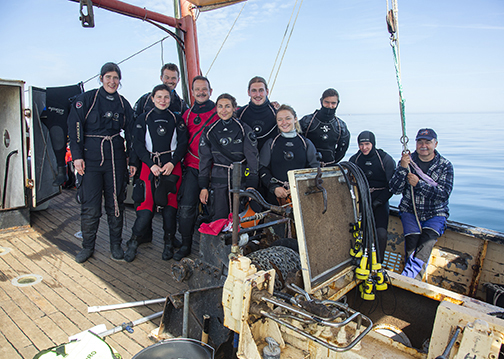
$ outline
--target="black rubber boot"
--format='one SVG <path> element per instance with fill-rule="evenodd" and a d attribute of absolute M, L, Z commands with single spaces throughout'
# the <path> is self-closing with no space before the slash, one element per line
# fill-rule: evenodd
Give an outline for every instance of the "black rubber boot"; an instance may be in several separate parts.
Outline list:
<path fill-rule="evenodd" d="M 94 249 L 84 248 L 76 255 L 75 260 L 78 263 L 83 263 L 89 259 L 93 254 L 94 253 Z"/>
<path fill-rule="evenodd" d="M 190 236 L 182 236 L 182 247 L 173 255 L 173 259 L 177 261 L 181 260 L 182 258 L 186 257 L 191 254 L 192 241 L 192 237 Z"/>
<path fill-rule="evenodd" d="M 172 259 L 170 258 L 173 258 L 173 248 L 172 237 L 175 237 L 171 234 L 165 234 L 164 237 L 164 249 L 162 255 L 162 260 L 166 260 L 165 261 Z"/>
<path fill-rule="evenodd" d="M 53 181 L 53 185 L 55 186 L 59 186 L 64 184 L 68 179 L 66 166 L 58 166 L 57 169 L 57 174 L 55 180 Z"/>
<path fill-rule="evenodd" d="M 147 243 L 151 243 L 153 239 L 153 235 L 152 224 L 151 226 L 147 233 L 143 236 L 141 238 L 139 241 L 139 244 Z"/>
<path fill-rule="evenodd" d="M 124 256 L 124 252 L 122 248 L 121 244 L 117 243 L 116 244 L 112 244 L 110 245 L 111 257 L 114 260 L 123 260 Z"/>
<path fill-rule="evenodd" d="M 133 234 L 131 238 L 127 243 L 127 249 L 124 255 L 124 260 L 127 262 L 132 262 L 135 258 L 137 253 L 137 249 L 139 245 L 138 241 L 139 237 Z"/>
<path fill-rule="evenodd" d="M 180 240 L 174 235 L 172 238 L 172 244 L 175 249 L 178 249 L 182 247 L 182 241 Z"/>
<path fill-rule="evenodd" d="M 152 221 L 153 215 L 152 211 L 146 210 L 136 210 L 136 218 L 132 229 L 132 233 L 141 233 L 142 235 L 137 236 L 137 241 L 139 245 L 145 243 L 152 242 L 152 237 L 153 233 L 152 228 Z"/>

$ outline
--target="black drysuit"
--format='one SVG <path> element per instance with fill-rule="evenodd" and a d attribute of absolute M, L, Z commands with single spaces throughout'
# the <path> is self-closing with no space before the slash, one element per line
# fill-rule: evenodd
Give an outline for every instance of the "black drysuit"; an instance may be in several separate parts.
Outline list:
<path fill-rule="evenodd" d="M 124 202 L 128 174 L 126 161 L 129 152 L 125 144 L 125 139 L 120 135 L 123 129 L 129 147 L 131 140 L 131 129 L 133 112 L 128 101 L 117 93 L 109 94 L 102 88 L 88 91 L 78 96 L 73 104 L 68 120 L 68 132 L 72 156 L 73 160 L 83 159 L 85 164 L 85 174 L 80 178 L 78 195 L 81 205 L 81 227 L 83 239 L 83 248 L 94 249 L 97 232 L 101 215 L 102 195 L 105 199 L 105 207 L 109 227 L 110 245 L 121 244 L 122 236 Z"/>
<path fill-rule="evenodd" d="M 297 169 L 318 167 L 319 163 L 316 158 L 316 149 L 312 142 L 299 134 L 293 132 L 293 137 L 280 132 L 274 139 L 267 140 L 260 152 L 259 174 L 262 184 L 268 189 L 267 200 L 271 203 L 276 204 L 275 188 L 281 186 L 288 182 L 287 171 Z"/>
<path fill-rule="evenodd" d="M 300 121 L 300 125 L 304 136 L 311 140 L 317 150 L 322 156 L 321 165 L 324 166 L 334 165 L 344 157 L 349 145 L 350 134 L 344 121 L 335 116 L 335 109 L 322 108 L 314 112 L 313 114 L 304 116 Z"/>
<path fill-rule="evenodd" d="M 205 129 L 201 137 L 199 147 L 199 187 L 203 189 L 208 189 L 211 181 L 211 187 L 214 191 L 213 220 L 227 218 L 231 208 L 229 190 L 231 186 L 232 170 L 231 166 L 233 162 L 242 162 L 242 183 L 247 187 L 257 188 L 258 184 L 258 158 L 257 141 L 254 133 L 248 125 L 240 123 L 237 119 L 232 118 L 225 121 L 221 119 L 209 127 Z"/>
<path fill-rule="evenodd" d="M 155 193 L 156 179 L 150 168 L 155 164 L 161 167 L 170 162 L 174 165 L 171 175 L 165 177 L 171 179 L 172 188 L 163 200 L 167 202 L 162 211 L 164 233 L 174 236 L 176 231 L 177 194 L 182 178 L 182 172 L 180 162 L 187 150 L 188 136 L 187 129 L 182 118 L 169 110 L 162 110 L 155 108 L 150 111 L 141 115 L 135 122 L 133 148 L 142 163 L 139 169 L 139 179 L 145 183 L 145 199 L 136 207 L 137 215 L 132 231 L 137 237 L 143 237 L 150 232 L 155 205 L 161 205 L 154 200 L 160 196 Z"/>
<path fill-rule="evenodd" d="M 238 109 L 236 113 L 239 120 L 243 123 L 247 124 L 254 132 L 258 143 L 257 147 L 260 152 L 265 142 L 269 139 L 273 139 L 278 134 L 276 118 L 276 111 L 267 98 L 266 101 L 261 105 L 256 105 L 251 102 L 247 105 Z"/>

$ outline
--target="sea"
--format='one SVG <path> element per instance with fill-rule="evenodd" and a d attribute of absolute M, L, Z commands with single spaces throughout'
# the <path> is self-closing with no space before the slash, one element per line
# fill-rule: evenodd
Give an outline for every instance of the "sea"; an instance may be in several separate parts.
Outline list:
<path fill-rule="evenodd" d="M 439 113 L 405 114 L 406 134 L 409 138 L 408 148 L 413 152 L 415 148 L 415 137 L 418 129 L 427 127 L 435 130 L 438 136 L 438 151 L 454 165 L 454 186 L 449 200 L 450 220 L 488 229 L 504 233 L 504 113 Z M 338 117 L 345 121 L 351 133 L 350 145 L 344 160 L 348 160 L 358 150 L 357 137 L 360 132 L 366 130 L 372 131 L 376 138 L 376 147 L 382 149 L 392 156 L 396 162 L 401 158 L 402 145 L 400 141 L 402 133 L 402 121 L 399 114 L 358 115 L 338 113 Z M 394 195 L 390 201 L 391 205 L 398 206 L 401 195 Z"/>

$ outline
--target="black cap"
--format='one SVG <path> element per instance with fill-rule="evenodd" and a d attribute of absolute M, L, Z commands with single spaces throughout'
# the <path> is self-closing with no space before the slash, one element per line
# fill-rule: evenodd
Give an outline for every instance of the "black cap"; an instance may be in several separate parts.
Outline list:
<path fill-rule="evenodd" d="M 362 142 L 370 142 L 375 148 L 376 144 L 375 135 L 370 131 L 366 131 L 368 130 L 361 132 L 358 137 L 358 144 L 360 144 Z"/>
<path fill-rule="evenodd" d="M 418 131 L 417 135 L 415 140 L 424 139 L 429 140 L 436 139 L 437 141 L 437 136 L 436 132 L 432 129 L 428 128 L 423 128 Z"/>

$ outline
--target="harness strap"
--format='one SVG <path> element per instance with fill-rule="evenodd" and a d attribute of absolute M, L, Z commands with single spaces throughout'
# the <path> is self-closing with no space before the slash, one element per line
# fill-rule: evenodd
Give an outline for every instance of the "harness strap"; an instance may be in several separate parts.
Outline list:
<path fill-rule="evenodd" d="M 99 89 L 98 89 L 95 94 L 93 101 L 84 119 L 85 120 L 87 120 L 88 117 L 94 107 L 96 103 L 97 98 L 99 91 Z M 121 103 L 123 110 L 125 109 L 124 103 L 122 99 L 122 96 L 118 94 L 119 99 Z M 126 122 L 126 117 L 124 117 L 123 128 Z"/>
<path fill-rule="evenodd" d="M 256 136 L 257 139 L 261 139 L 266 137 L 278 126 L 276 125 L 275 125 L 265 134 L 261 136 Z M 247 104 L 244 109 L 241 113 L 239 117 L 240 122 L 241 121 L 243 115 L 249 107 L 249 104 Z M 274 110 L 271 106 L 271 104 L 268 104 L 268 107 L 272 113 L 275 118 L 276 116 L 276 114 Z"/>
<path fill-rule="evenodd" d="M 84 119 L 85 120 L 87 120 L 87 118 L 94 107 L 94 106 L 96 102 L 99 90 L 97 90 L 93 99 L 93 101 Z"/>
<path fill-rule="evenodd" d="M 372 188 L 369 188 L 370 193 L 374 193 L 372 192 L 382 190 L 386 189 L 386 187 L 382 187 L 378 188 L 370 187 Z"/>
<path fill-rule="evenodd" d="M 315 119 L 316 115 L 318 112 L 318 110 L 316 110 L 312 116 L 312 117 L 307 127 L 305 134 L 306 137 L 308 137 L 308 133 L 314 119 Z M 335 119 L 338 123 L 338 138 L 336 142 L 339 143 L 340 137 L 341 139 L 342 126 L 341 126 L 339 118 L 335 116 Z M 325 164 L 331 164 L 335 162 L 336 161 L 332 161 L 327 163 Z"/>
<path fill-rule="evenodd" d="M 175 152 L 175 150 L 167 150 L 169 151 L 159 152 L 153 152 L 149 151 L 152 157 L 152 159 L 157 165 L 161 167 L 162 162 L 161 164 L 160 157 L 161 155 Z M 145 122 L 147 123 L 148 118 L 154 110 L 154 108 L 153 107 L 147 114 L 145 118 Z M 176 126 L 176 118 L 174 114 L 169 110 L 168 110 L 170 114 L 171 114 Z"/>

